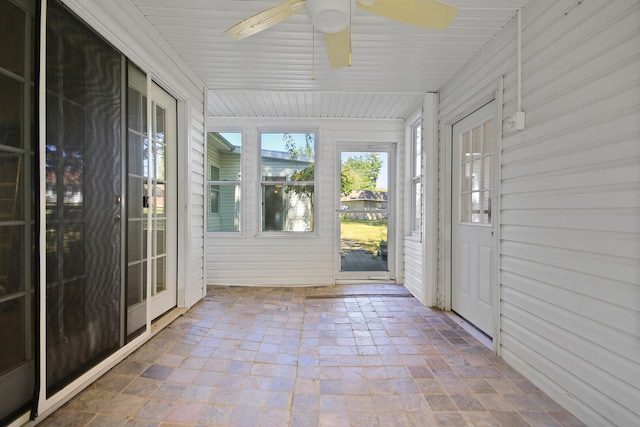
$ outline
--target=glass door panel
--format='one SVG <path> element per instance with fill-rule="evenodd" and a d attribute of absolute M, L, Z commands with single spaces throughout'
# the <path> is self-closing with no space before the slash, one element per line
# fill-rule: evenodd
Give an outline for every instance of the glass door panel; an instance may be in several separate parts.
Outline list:
<path fill-rule="evenodd" d="M 346 148 L 340 151 L 340 199 L 339 203 L 340 257 L 340 272 L 342 278 L 363 279 L 376 279 L 390 277 L 389 258 L 389 220 L 390 207 L 389 198 L 389 171 L 391 155 L 390 150 L 368 151 L 357 151 Z M 376 272 L 387 272 L 382 274 Z"/>
<path fill-rule="evenodd" d="M 152 87 L 151 99 L 152 113 L 152 137 L 150 143 L 150 170 L 151 174 L 149 194 L 150 198 L 151 222 L 151 251 L 150 256 L 151 266 L 150 283 L 152 300 L 150 306 L 152 320 L 176 306 L 177 235 L 176 148 L 176 100 L 154 83 Z"/>
<path fill-rule="evenodd" d="M 121 346 L 122 328 L 121 248 L 122 104 L 123 57 L 119 53 L 74 17 L 60 3 L 51 1 L 48 6 L 47 33 L 47 90 L 46 211 L 46 254 L 47 270 L 46 293 L 46 329 L 47 343 L 46 378 L 48 396 L 60 389 Z"/>
<path fill-rule="evenodd" d="M 147 77 L 142 71 L 130 63 L 128 69 L 128 89 L 127 104 L 128 108 L 127 159 L 127 244 L 128 249 L 126 282 L 127 334 L 129 340 L 136 336 L 145 330 L 147 307 L 147 255 L 148 223 L 147 219 L 149 208 L 147 189 L 149 165 L 147 118 Z"/>
<path fill-rule="evenodd" d="M 35 43 L 35 1 L 25 1 L 18 4 L 5 0 L 0 0 L 0 27 L 3 35 L 0 40 L 0 344 L 0 425 L 4 425 L 22 410 L 28 408 L 34 392 L 36 366 L 34 362 L 34 327 L 36 320 L 34 285 L 38 271 L 34 261 L 35 234 L 35 221 L 34 196 L 37 181 L 34 177 L 35 123 L 34 73 L 35 67 L 32 47 Z"/>

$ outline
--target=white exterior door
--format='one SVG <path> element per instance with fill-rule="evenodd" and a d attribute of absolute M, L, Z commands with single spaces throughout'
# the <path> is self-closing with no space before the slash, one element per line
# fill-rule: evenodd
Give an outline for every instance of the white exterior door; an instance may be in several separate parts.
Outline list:
<path fill-rule="evenodd" d="M 177 121 L 176 100 L 154 83 L 151 89 L 151 100 L 152 112 L 151 116 L 152 132 L 149 150 L 150 166 L 150 195 L 151 245 L 150 258 L 151 300 L 150 309 L 152 320 L 176 306 L 177 300 L 176 280 L 177 270 L 177 182 L 176 158 L 177 145 L 176 141 L 177 131 L 176 127 Z"/>
<path fill-rule="evenodd" d="M 393 202 L 394 198 L 392 177 L 394 172 L 395 150 L 394 144 L 378 145 L 374 148 L 357 144 L 339 144 L 337 154 L 339 162 L 336 179 L 338 196 L 337 205 L 337 245 L 338 259 L 336 277 L 337 281 L 394 282 L 394 235 Z"/>
<path fill-rule="evenodd" d="M 452 246 L 452 310 L 473 324 L 489 336 L 493 336 L 494 318 L 494 307 L 493 307 L 495 247 L 493 236 L 492 210 L 494 194 L 493 189 L 493 166 L 495 101 L 484 106 L 460 121 L 453 126 L 452 139 Z"/>

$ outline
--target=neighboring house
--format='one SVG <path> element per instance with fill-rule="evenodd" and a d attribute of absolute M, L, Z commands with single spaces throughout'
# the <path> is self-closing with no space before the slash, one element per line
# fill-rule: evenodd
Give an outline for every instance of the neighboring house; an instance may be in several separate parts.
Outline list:
<path fill-rule="evenodd" d="M 341 201 L 343 213 L 348 214 L 350 219 L 380 219 L 384 217 L 385 214 L 373 212 L 360 212 L 354 213 L 351 211 L 362 211 L 387 210 L 387 191 L 365 190 L 353 190 L 349 195 L 341 197 Z"/>
<path fill-rule="evenodd" d="M 193 18 L 171 16 L 172 7 L 183 8 L 183 2 L 76 0 L 0 0 L 5 55 L 0 55 L 0 120 L 0 152 L 21 159 L 20 183 L 0 173 L 20 209 L 1 222 L 3 243 L 19 260 L 2 264 L 1 280 L 14 280 L 1 294 L 0 423 L 27 423 L 32 413 L 40 419 L 59 407 L 204 297 L 208 285 L 326 286 L 353 277 L 336 270 L 339 260 L 339 149 L 353 150 L 353 144 L 387 150 L 393 156 L 389 194 L 389 280 L 404 284 L 423 304 L 463 314 L 492 338 L 493 351 L 589 426 L 640 426 L 640 173 L 640 4 L 637 0 L 524 2 L 522 32 L 505 0 L 485 1 L 496 14 L 510 14 L 505 28 L 481 27 L 494 38 L 466 58 L 434 92 L 413 94 L 402 118 L 361 113 L 398 98 L 386 93 L 372 101 L 366 95 L 313 89 L 324 80 L 299 82 L 298 90 L 219 92 L 208 86 L 154 26 L 170 23 L 173 42 L 196 55 L 206 42 L 209 22 L 192 47 L 179 33 Z M 267 225 L 264 189 L 285 185 L 296 170 L 282 154 L 262 153 L 257 140 L 262 129 L 317 131 L 313 203 L 276 199 Z M 272 111 L 222 115 L 218 100 L 230 95 L 239 104 L 256 94 Z M 230 128 L 243 135 L 241 161 L 234 146 L 209 136 Z M 454 51 L 461 55 L 478 43 L 460 29 Z M 476 278 L 483 288 L 460 289 L 465 276 Z M 259 170 L 261 156 L 276 172 L 266 176 Z M 315 111 L 306 104 L 317 97 L 327 101 Z M 277 209 L 284 205 L 289 220 L 278 223 Z M 465 143 L 475 135 L 484 135 L 478 148 Z M 273 88 L 288 79 L 284 67 Z M 209 73 L 227 65 L 216 61 Z M 464 239 L 477 232 L 471 245 Z M 258 66 L 245 57 L 246 67 Z M 229 233 L 207 233 L 218 228 Z"/>

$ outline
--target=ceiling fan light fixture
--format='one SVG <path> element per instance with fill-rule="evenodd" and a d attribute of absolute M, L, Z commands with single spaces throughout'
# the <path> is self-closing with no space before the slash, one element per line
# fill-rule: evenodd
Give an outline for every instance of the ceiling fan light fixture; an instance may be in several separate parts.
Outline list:
<path fill-rule="evenodd" d="M 350 20 L 351 0 L 307 0 L 306 12 L 312 22 L 313 26 L 319 31 L 326 33 L 336 33 L 341 31 L 349 26 Z"/>

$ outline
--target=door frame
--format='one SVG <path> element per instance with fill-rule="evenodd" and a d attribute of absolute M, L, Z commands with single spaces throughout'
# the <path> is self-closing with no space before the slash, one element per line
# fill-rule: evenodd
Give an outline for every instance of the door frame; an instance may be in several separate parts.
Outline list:
<path fill-rule="evenodd" d="M 396 178 L 397 160 L 397 142 L 367 142 L 337 141 L 335 147 L 336 165 L 335 174 L 334 227 L 335 231 L 334 250 L 334 275 L 336 284 L 345 283 L 396 283 L 396 263 L 398 246 L 396 228 L 396 215 L 398 208 L 396 204 L 397 198 Z M 388 160 L 387 225 L 387 238 L 388 246 L 387 265 L 388 271 L 372 272 L 373 271 L 342 272 L 340 255 L 341 233 L 341 223 L 340 214 L 342 213 L 340 199 L 340 190 L 341 152 L 388 152 Z"/>
<path fill-rule="evenodd" d="M 504 80 L 502 76 L 460 103 L 441 118 L 440 141 L 440 149 L 439 170 L 440 182 L 439 191 L 441 195 L 439 205 L 439 220 L 438 251 L 441 255 L 438 264 L 438 268 L 441 273 L 438 285 L 438 307 L 447 311 L 451 311 L 452 273 L 453 258 L 452 249 L 452 239 L 454 222 L 452 216 L 452 199 L 454 195 L 452 185 L 452 156 L 454 136 L 453 129 L 455 124 L 488 103 L 495 100 L 496 104 L 495 119 L 495 136 L 493 156 L 493 163 L 494 171 L 493 175 L 494 207 L 492 211 L 492 219 L 494 230 L 493 242 L 495 251 L 493 262 L 492 304 L 493 308 L 493 349 L 499 356 L 500 352 L 500 276 L 501 206 L 500 202 L 501 196 L 501 160 Z"/>

